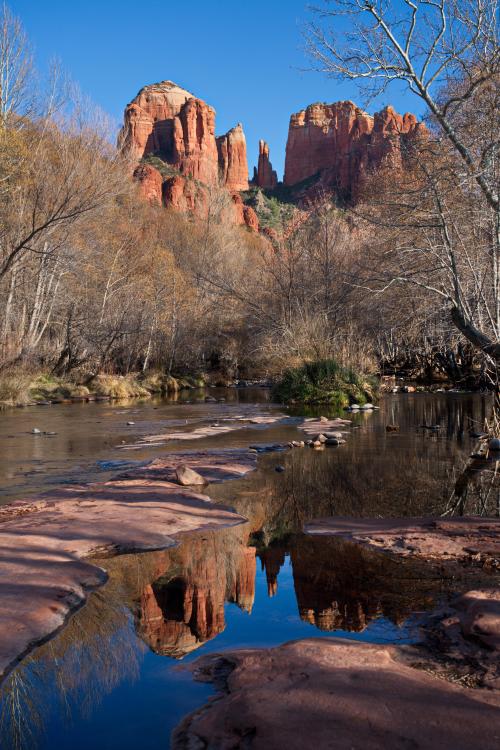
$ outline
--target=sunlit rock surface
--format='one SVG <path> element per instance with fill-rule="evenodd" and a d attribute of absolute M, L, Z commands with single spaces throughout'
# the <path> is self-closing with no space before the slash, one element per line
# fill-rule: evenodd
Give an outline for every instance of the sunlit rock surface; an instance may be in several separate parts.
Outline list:
<path fill-rule="evenodd" d="M 383 165 L 400 171 L 416 137 L 425 132 L 425 127 L 411 114 L 399 115 L 390 105 L 372 117 L 350 101 L 342 101 L 331 104 L 317 103 L 291 115 L 287 142 L 284 181 L 286 186 L 295 186 L 314 177 L 319 180 L 322 188 L 333 191 L 342 199 L 356 202 L 361 186 L 367 175 Z"/>

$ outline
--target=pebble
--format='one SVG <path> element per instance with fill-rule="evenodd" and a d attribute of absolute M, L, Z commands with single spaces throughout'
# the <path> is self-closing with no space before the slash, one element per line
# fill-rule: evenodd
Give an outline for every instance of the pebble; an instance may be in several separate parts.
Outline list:
<path fill-rule="evenodd" d="M 37 428 L 32 428 L 32 434 L 41 434 L 41 430 Z"/>
<path fill-rule="evenodd" d="M 131 421 L 129 421 L 125 424 L 127 424 L 127 426 L 131 426 L 135 425 L 135 422 Z"/>
<path fill-rule="evenodd" d="M 276 465 L 278 466 L 275 466 L 275 470 L 277 473 L 281 473 L 285 471 L 285 470 L 284 466 L 280 465 Z"/>

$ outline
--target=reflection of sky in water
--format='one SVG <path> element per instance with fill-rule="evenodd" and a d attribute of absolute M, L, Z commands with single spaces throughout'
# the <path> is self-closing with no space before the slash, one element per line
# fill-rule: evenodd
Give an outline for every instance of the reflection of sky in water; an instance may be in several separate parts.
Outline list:
<path fill-rule="evenodd" d="M 167 749 L 171 732 L 185 714 L 202 705 L 213 692 L 212 686 L 193 681 L 189 672 L 179 668 L 203 654 L 237 648 L 274 646 L 293 639 L 336 635 L 365 641 L 406 643 L 416 636 L 416 628 L 398 627 L 384 617 L 375 618 L 362 633 L 324 632 L 299 617 L 289 556 L 279 572 L 277 594 L 269 599 L 266 576 L 258 562 L 252 615 L 231 604 L 225 604 L 225 630 L 180 661 L 152 653 L 135 634 L 130 613 L 120 625 L 119 611 L 106 628 L 104 610 L 101 641 L 90 627 L 86 634 L 85 610 L 75 616 L 68 630 L 75 639 L 71 646 L 57 648 L 58 638 L 30 656 L 8 680 L 10 696 L 19 695 L 22 719 L 31 725 L 32 735 L 19 750 L 128 750 Z M 330 513 L 366 515 L 421 514 L 428 502 L 450 497 L 450 486 L 471 449 L 468 427 L 482 423 L 488 402 L 480 397 L 414 396 L 385 398 L 378 413 L 354 418 L 361 426 L 342 449 L 322 452 L 297 451 L 279 456 L 287 470 L 278 476 L 274 471 L 252 474 L 240 485 L 229 483 L 211 486 L 211 496 L 234 506 L 234 487 L 240 487 L 243 515 L 249 516 L 262 491 L 268 533 L 280 540 L 285 532 L 297 533 L 305 519 Z M 99 478 L 122 469 L 125 463 L 153 458 L 153 453 L 125 455 L 118 447 L 122 439 L 135 440 L 136 433 L 150 434 L 153 425 L 185 415 L 206 420 L 231 404 L 170 405 L 153 403 L 133 407 L 138 413 L 108 405 L 58 407 L 47 411 L 32 409 L 13 411 L 0 426 L 0 453 L 5 459 L 0 469 L 0 483 L 6 495 L 66 481 Z M 356 557 L 347 556 L 344 570 L 332 567 L 338 559 L 322 546 L 324 554 L 315 556 L 313 546 L 324 543 L 318 539 L 302 547 L 299 570 L 307 594 L 310 583 L 307 565 L 323 573 L 312 592 L 327 595 L 329 582 L 356 597 L 357 585 L 376 606 L 378 594 L 393 596 L 398 611 L 398 581 L 391 587 L 383 568 L 357 571 Z M 227 434 L 217 446 L 246 446 L 253 441 L 284 442 L 299 435 L 293 427 L 274 426 L 264 431 L 251 428 Z M 59 432 L 52 441 L 30 435 L 32 426 L 43 422 L 43 428 Z M 0 727 L 0 750 L 8 750 L 7 726 Z M 386 435 L 385 425 L 394 422 L 402 428 L 397 435 Z M 438 435 L 420 428 L 420 424 L 441 424 Z M 216 447 L 215 441 L 200 441 L 188 448 Z M 133 433 L 123 426 L 131 415 L 138 426 Z M 272 470 L 275 456 L 259 459 Z M 192 562 L 204 563 L 202 548 Z M 45 731 L 39 730 L 35 720 L 38 712 Z M 109 602 L 109 588 L 97 593 Z M 228 549 L 227 562 L 237 562 Z"/>
<path fill-rule="evenodd" d="M 371 642 L 409 642 L 417 637 L 416 627 L 404 626 L 399 628 L 383 617 L 371 622 L 363 633 L 349 633 L 345 631 L 323 632 L 301 620 L 298 613 L 290 560 L 288 556 L 279 574 L 277 595 L 268 598 L 265 572 L 258 567 L 256 577 L 255 600 L 251 616 L 233 604 L 225 605 L 226 627 L 222 633 L 187 656 L 180 662 L 147 650 L 133 632 L 131 616 L 129 629 L 125 626 L 111 637 L 106 645 L 111 649 L 124 638 L 129 642 L 129 650 L 125 650 L 124 676 L 110 692 L 92 705 L 92 680 L 101 677 L 92 675 L 82 688 L 67 698 L 68 717 L 57 697 L 57 680 L 64 676 L 57 670 L 64 670 L 66 658 L 57 665 L 47 664 L 43 688 L 45 704 L 45 731 L 26 747 L 43 750 L 87 750 L 91 748 L 98 750 L 158 750 L 168 748 L 170 733 L 183 716 L 204 703 L 213 690 L 210 685 L 195 682 L 182 666 L 193 661 L 200 655 L 235 648 L 274 646 L 289 640 L 306 637 L 324 637 L 335 635 Z M 130 679 L 129 660 L 138 660 L 138 674 Z M 29 669 L 38 671 L 36 663 Z M 83 708 L 87 702 L 91 710 Z M 97 686 L 96 697 L 101 692 Z"/>

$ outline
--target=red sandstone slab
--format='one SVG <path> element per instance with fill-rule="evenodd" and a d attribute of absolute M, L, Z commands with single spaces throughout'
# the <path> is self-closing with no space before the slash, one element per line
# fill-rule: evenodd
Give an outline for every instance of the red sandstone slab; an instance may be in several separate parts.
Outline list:
<path fill-rule="evenodd" d="M 209 483 L 215 483 L 240 478 L 257 466 L 257 456 L 246 449 L 237 449 L 229 449 L 198 451 L 190 451 L 170 453 L 156 459 L 145 466 L 131 469 L 121 476 L 129 478 L 146 478 L 164 481 L 175 482 L 175 471 L 179 465 L 184 464 L 195 470 Z"/>
<path fill-rule="evenodd" d="M 369 519 L 332 517 L 313 520 L 305 525 L 304 531 L 309 534 L 337 536 L 378 549 L 404 555 L 415 555 L 430 558 L 454 559 L 495 558 L 500 557 L 500 519 L 475 517 L 446 518 L 415 518 Z"/>
<path fill-rule="evenodd" d="M 331 420 L 309 419 L 305 420 L 300 426 L 300 430 L 305 433 L 310 438 L 326 431 L 338 431 L 347 426 L 350 426 L 351 422 L 350 420 L 345 420 L 340 418 L 336 418 Z"/>
<path fill-rule="evenodd" d="M 345 750 L 406 750 L 410 748 L 430 750 L 496 750 L 500 745 L 500 700 L 498 691 L 469 690 L 437 678 L 402 661 L 403 652 L 393 647 L 367 644 L 332 638 L 295 641 L 273 649 L 235 652 L 201 658 L 194 665 L 199 679 L 216 682 L 216 687 L 227 690 L 185 719 L 174 732 L 172 747 L 177 750 L 191 746 L 237 750 L 250 747 L 254 750 L 303 750 L 307 748 Z"/>
<path fill-rule="evenodd" d="M 25 502 L 18 501 L 4 508 L 1 515 L 0 532 L 0 676 L 22 656 L 61 627 L 70 613 L 84 602 L 88 591 L 106 581 L 106 572 L 83 559 L 89 555 L 165 548 L 175 543 L 173 536 L 181 532 L 225 527 L 245 522 L 245 518 L 222 506 L 212 504 L 209 497 L 166 481 L 154 481 L 161 474 L 171 477 L 175 463 L 185 461 L 185 453 L 175 459 L 172 453 L 165 462 L 153 467 L 151 479 L 146 475 L 83 486 L 75 486 L 56 489 Z M 197 456 L 200 466 L 207 476 L 217 481 L 242 475 L 255 467 L 255 457 L 251 454 L 235 456 L 235 452 L 221 456 L 214 452 Z"/>

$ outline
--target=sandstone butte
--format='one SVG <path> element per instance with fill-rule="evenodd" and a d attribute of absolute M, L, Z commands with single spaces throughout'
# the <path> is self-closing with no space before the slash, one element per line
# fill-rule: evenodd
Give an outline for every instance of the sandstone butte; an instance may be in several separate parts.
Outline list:
<path fill-rule="evenodd" d="M 240 123 L 223 136 L 215 137 L 215 110 L 205 102 L 169 80 L 145 86 L 125 109 L 123 126 L 118 139 L 119 147 L 136 163 L 148 156 L 156 156 L 165 166 L 164 173 L 151 164 L 138 164 L 133 175 L 140 183 L 144 196 L 149 200 L 183 212 L 193 212 L 201 216 L 205 215 L 209 206 L 211 188 L 220 188 L 227 191 L 229 216 L 235 223 L 245 224 L 254 230 L 258 230 L 258 220 L 254 210 L 243 205 L 239 192 L 248 189 L 248 171 L 245 136 Z"/>
<path fill-rule="evenodd" d="M 400 115 L 389 105 L 372 117 L 349 100 L 330 104 L 313 104 L 291 116 L 286 149 L 284 184 L 290 188 L 316 176 L 324 188 L 334 191 L 343 200 L 356 203 L 364 178 L 370 173 L 384 166 L 396 171 L 404 169 L 406 156 L 418 137 L 426 133 L 426 127 L 411 114 Z"/>
<path fill-rule="evenodd" d="M 135 164 L 134 175 L 146 200 L 201 217 L 208 214 L 216 187 L 227 200 L 223 211 L 225 220 L 259 231 L 258 218 L 253 208 L 244 204 L 241 193 L 249 188 L 246 143 L 241 123 L 222 136 L 215 135 L 215 110 L 205 102 L 171 81 L 167 80 L 143 87 L 125 109 L 123 126 L 118 139 L 119 145 Z M 284 185 L 294 189 L 294 200 L 302 206 L 319 189 L 336 195 L 342 202 L 357 203 L 366 177 L 381 167 L 395 173 L 405 169 L 408 155 L 419 138 L 428 132 L 413 114 L 400 115 L 389 105 L 372 117 L 349 100 L 330 104 L 313 104 L 291 116 L 286 151 Z M 272 191 L 278 184 L 277 174 L 271 164 L 268 144 L 260 139 L 258 161 L 251 185 Z M 154 164 L 142 161 L 147 157 L 154 158 Z"/>

